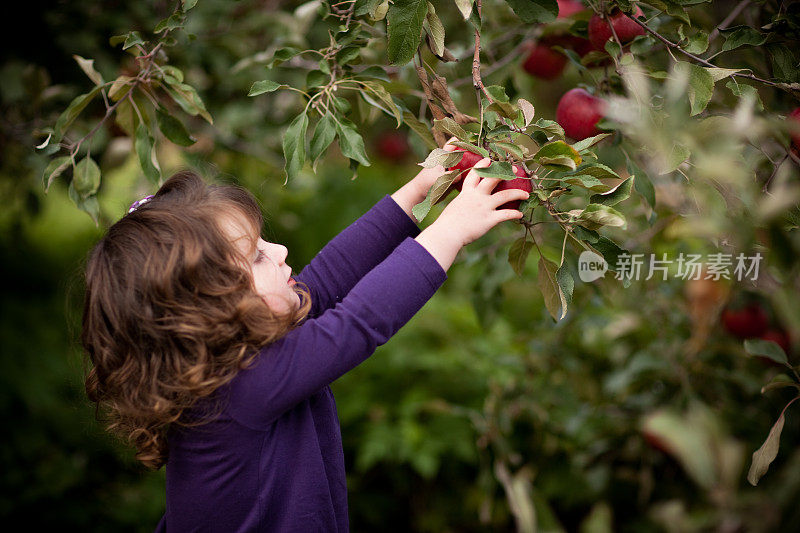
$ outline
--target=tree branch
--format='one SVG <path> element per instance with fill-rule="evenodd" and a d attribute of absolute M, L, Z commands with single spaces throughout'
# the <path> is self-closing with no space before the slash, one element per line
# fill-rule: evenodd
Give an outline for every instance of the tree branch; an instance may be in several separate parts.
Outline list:
<path fill-rule="evenodd" d="M 661 41 L 667 46 L 678 51 L 704 66 L 714 68 L 721 68 L 706 60 L 685 50 L 679 45 L 669 40 L 665 37 L 651 28 L 636 17 L 629 18 L 639 25 L 649 33 Z M 734 73 L 731 76 L 739 77 L 759 82 L 792 93 L 800 92 L 796 89 L 791 88 L 781 84 L 760 78 L 752 74 Z"/>

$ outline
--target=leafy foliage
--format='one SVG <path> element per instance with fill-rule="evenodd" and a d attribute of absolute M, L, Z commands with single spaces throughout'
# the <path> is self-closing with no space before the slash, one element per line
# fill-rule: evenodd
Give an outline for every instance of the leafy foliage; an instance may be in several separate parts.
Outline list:
<path fill-rule="evenodd" d="M 731 526 L 758 531 L 796 523 L 798 456 L 792 404 L 798 396 L 797 351 L 763 339 L 734 340 L 719 329 L 720 308 L 743 299 L 757 299 L 770 310 L 770 321 L 800 339 L 800 316 L 795 305 L 799 274 L 797 158 L 789 115 L 800 93 L 797 46 L 800 9 L 794 3 L 649 0 L 586 2 L 584 10 L 560 19 L 556 0 L 289 2 L 278 6 L 205 0 L 157 6 L 114 6 L 106 26 L 84 6 L 75 8 L 84 38 L 49 44 L 74 60 L 69 70 L 46 58 L 55 79 L 28 58 L 4 65 L 0 85 L 6 121 L 1 142 L 4 196 L 11 199 L 1 221 L 10 234 L 41 244 L 42 227 L 27 219 L 67 198 L 102 227 L 123 213 L 123 207 L 183 165 L 238 178 L 263 198 L 276 239 L 287 242 L 297 264 L 307 261 L 332 233 L 414 172 L 400 163 L 389 164 L 373 154 L 374 140 L 385 129 L 402 128 L 423 167 L 452 167 L 460 156 L 440 150 L 445 141 L 495 160 L 482 175 L 512 180 L 514 165 L 527 170 L 534 188 L 520 224 L 502 227 L 464 252 L 441 296 L 379 354 L 336 385 L 349 469 L 354 528 L 436 531 L 447 529 L 637 530 L 664 527 L 690 531 Z M 690 292 L 696 280 L 615 280 L 620 258 L 635 253 L 670 254 L 761 253 L 763 282 L 749 285 L 721 279 L 727 296 L 703 299 Z M 603 47 L 583 55 L 560 46 L 569 63 L 563 79 L 548 83 L 530 78 L 519 67 L 529 44 L 555 36 L 586 39 L 590 16 L 616 7 L 629 14 L 642 7 L 645 33 L 627 44 L 612 36 Z M 580 84 L 608 103 L 599 136 L 571 140 L 554 117 L 558 94 Z M 419 220 L 435 218 L 458 172 L 444 173 L 413 212 Z M 595 251 L 609 265 L 604 280 L 580 281 L 579 255 Z M 67 454 L 62 457 L 62 497 L 91 469 Z M 24 439 L 45 440 L 33 425 L 27 426 L 9 456 L 28 466 Z M 107 467 L 130 482 L 129 464 L 115 455 Z M 64 234 L 78 223 L 62 212 L 56 225 Z M 27 397 L 23 387 L 12 387 L 7 406 Z M 140 513 L 133 511 L 118 523 L 134 524 Z M 24 493 L 28 508 L 42 495 Z M 324 229 L 307 227 L 312 220 L 326 220 Z M 132 501 L 147 500 L 138 484 Z M 77 372 L 64 370 L 72 385 L 78 382 Z M 742 467 L 753 452 L 749 474 Z"/>

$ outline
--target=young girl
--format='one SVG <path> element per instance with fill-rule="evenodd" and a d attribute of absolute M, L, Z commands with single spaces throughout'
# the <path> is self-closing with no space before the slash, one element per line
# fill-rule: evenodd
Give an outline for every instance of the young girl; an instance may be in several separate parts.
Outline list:
<path fill-rule="evenodd" d="M 347 497 L 342 441 L 330 383 L 369 357 L 417 312 L 446 279 L 446 272 L 460 249 L 502 221 L 521 218 L 520 211 L 496 209 L 504 203 L 529 197 L 520 190 L 492 191 L 499 180 L 478 178 L 474 171 L 465 176 L 462 192 L 444 209 L 437 220 L 420 233 L 410 212 L 444 168 L 424 170 L 391 196 L 387 196 L 335 238 L 295 277 L 286 262 L 287 248 L 261 239 L 262 213 L 251 195 L 239 187 L 208 185 L 194 174 L 183 172 L 169 178 L 154 196 L 138 203 L 97 243 L 88 260 L 82 340 L 93 366 L 86 379 L 87 396 L 110 415 L 110 428 L 130 440 L 137 448 L 137 458 L 151 469 L 166 465 L 166 510 L 157 531 L 348 531 Z M 489 166 L 486 158 L 475 167 Z"/>

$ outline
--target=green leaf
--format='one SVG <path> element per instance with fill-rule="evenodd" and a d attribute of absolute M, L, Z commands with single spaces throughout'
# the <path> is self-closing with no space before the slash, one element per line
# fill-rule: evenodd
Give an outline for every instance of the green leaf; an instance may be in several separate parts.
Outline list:
<path fill-rule="evenodd" d="M 634 181 L 634 177 L 629 177 L 609 191 L 599 194 L 592 195 L 590 198 L 590 202 L 610 206 L 616 205 L 618 203 L 627 199 L 630 195 Z"/>
<path fill-rule="evenodd" d="M 634 185 L 637 192 L 644 197 L 652 209 L 655 208 L 655 189 L 648 175 L 643 171 L 631 160 L 626 158 L 626 168 L 630 176 L 635 176 Z"/>
<path fill-rule="evenodd" d="M 136 31 L 132 31 L 125 35 L 124 45 L 123 43 L 122 49 L 125 50 L 137 45 L 144 45 L 145 43 L 140 34 Z"/>
<path fill-rule="evenodd" d="M 554 320 L 562 320 L 566 314 L 567 308 L 566 300 L 561 290 L 557 277 L 558 265 L 551 261 L 540 255 L 538 266 L 538 285 L 544 298 L 545 306 Z"/>
<path fill-rule="evenodd" d="M 278 89 L 288 88 L 288 85 L 278 83 L 271 80 L 263 80 L 254 82 L 247 96 L 255 96 L 266 93 L 272 92 Z"/>
<path fill-rule="evenodd" d="M 446 117 L 442 119 L 434 119 L 434 129 L 455 137 L 460 140 L 465 141 L 472 139 L 475 136 L 463 129 L 456 121 L 449 117 Z"/>
<path fill-rule="evenodd" d="M 510 180 L 518 178 L 513 171 L 511 163 L 502 161 L 492 161 L 489 167 L 481 168 L 476 168 L 474 169 L 477 175 L 482 178 L 495 178 L 505 180 Z"/>
<path fill-rule="evenodd" d="M 532 122 L 535 117 L 535 109 L 533 105 L 527 100 L 521 98 L 517 100 L 517 105 L 523 113 L 525 128 Z"/>
<path fill-rule="evenodd" d="M 514 270 L 518 275 L 522 275 L 529 253 L 534 246 L 533 242 L 527 240 L 526 237 L 521 237 L 512 243 L 508 253 L 508 261 Z"/>
<path fill-rule="evenodd" d="M 523 160 L 525 155 L 522 147 L 523 146 L 505 142 L 494 142 L 492 144 L 510 154 L 514 156 L 519 160 Z"/>
<path fill-rule="evenodd" d="M 302 53 L 302 50 L 294 47 L 284 47 L 275 51 L 272 58 L 266 63 L 266 68 L 269 69 L 282 63 Z"/>
<path fill-rule="evenodd" d="M 132 88 L 135 78 L 126 75 L 122 75 L 114 80 L 108 92 L 108 97 L 113 101 L 118 101 L 126 95 Z"/>
<path fill-rule="evenodd" d="M 473 2 L 475 0 L 454 0 L 457 7 L 462 16 L 465 21 L 469 18 L 472 12 Z"/>
<path fill-rule="evenodd" d="M 455 171 L 447 172 L 439 176 L 429 190 L 424 200 L 412 208 L 412 213 L 419 223 L 421 222 L 429 212 L 432 206 L 441 200 L 450 189 L 450 187 L 457 178 L 461 171 Z"/>
<path fill-rule="evenodd" d="M 164 31 L 168 32 L 174 30 L 174 29 L 183 27 L 184 20 L 184 16 L 181 12 L 176 12 L 168 17 L 160 21 L 154 29 L 154 33 L 158 34 Z"/>
<path fill-rule="evenodd" d="M 357 78 L 372 78 L 379 79 L 388 83 L 390 80 L 386 71 L 383 67 L 373 65 L 357 73 L 352 77 Z"/>
<path fill-rule="evenodd" d="M 190 85 L 183 83 L 171 83 L 168 81 L 164 88 L 170 96 L 184 111 L 193 116 L 199 115 L 212 125 L 213 120 L 199 96 L 196 90 Z"/>
<path fill-rule="evenodd" d="M 722 52 L 729 51 L 744 45 L 755 46 L 759 46 L 765 43 L 768 36 L 760 33 L 759 31 L 745 25 L 741 25 L 718 30 L 725 37 L 725 41 L 722 47 Z"/>
<path fill-rule="evenodd" d="M 574 289 L 574 279 L 565 261 L 559 268 L 556 273 L 556 277 L 559 287 L 562 299 L 563 313 L 562 318 L 566 314 L 569 305 L 572 301 L 572 297 Z"/>
<path fill-rule="evenodd" d="M 95 85 L 101 85 L 104 83 L 103 79 L 101 75 L 94 67 L 94 59 L 86 59 L 78 55 L 73 55 L 73 57 L 79 65 L 80 67 Z"/>
<path fill-rule="evenodd" d="M 612 135 L 608 133 L 602 133 L 585 139 L 584 139 L 573 144 L 572 147 L 579 152 L 581 152 L 586 149 L 587 149 L 603 139 Z"/>
<path fill-rule="evenodd" d="M 73 172 L 72 185 L 76 193 L 83 199 L 95 194 L 99 188 L 100 182 L 100 170 L 95 161 L 88 156 L 86 156 L 75 165 Z"/>
<path fill-rule="evenodd" d="M 543 165 L 565 166 L 574 171 L 583 160 L 577 150 L 563 141 L 559 140 L 545 144 L 534 154 L 533 158 L 538 164 Z"/>
<path fill-rule="evenodd" d="M 661 174 L 666 174 L 674 171 L 691 156 L 691 151 L 686 146 L 676 142 L 674 144 L 666 162 L 666 167 L 662 169 Z"/>
<path fill-rule="evenodd" d="M 59 176 L 70 166 L 71 160 L 70 156 L 63 156 L 52 159 L 45 169 L 42 176 L 43 184 L 46 193 L 55 179 Z"/>
<path fill-rule="evenodd" d="M 363 139 L 354 126 L 343 118 L 336 126 L 339 138 L 339 144 L 342 154 L 347 157 L 356 161 L 365 166 L 370 166 L 370 162 L 367 157 Z"/>
<path fill-rule="evenodd" d="M 437 148 L 438 146 L 430 130 L 426 125 L 419 121 L 415 115 L 407 110 L 403 110 L 403 117 L 404 123 L 410 127 L 422 140 L 429 149 Z"/>
<path fill-rule="evenodd" d="M 733 69 L 714 67 L 704 67 L 706 71 L 710 74 L 714 82 L 715 83 L 725 78 L 730 77 L 734 74 L 742 71 L 744 69 Z"/>
<path fill-rule="evenodd" d="M 757 339 L 748 339 L 744 341 L 744 349 L 749 355 L 765 357 L 777 363 L 789 366 L 789 364 L 787 356 L 783 349 L 778 344 L 773 341 Z"/>
<path fill-rule="evenodd" d="M 398 127 L 403 123 L 403 114 L 394 101 L 392 97 L 385 87 L 380 82 L 367 81 L 362 82 L 363 86 L 378 98 L 385 106 L 385 108 L 372 100 L 362 91 L 361 94 L 369 103 L 381 109 L 387 114 L 394 117 L 396 120 Z"/>
<path fill-rule="evenodd" d="M 569 184 L 578 186 L 594 192 L 604 192 L 612 188 L 592 176 L 580 174 L 578 175 L 571 175 L 562 177 L 562 180 Z"/>
<path fill-rule="evenodd" d="M 64 133 L 78 116 L 101 90 L 101 86 L 95 86 L 90 92 L 80 95 L 73 99 L 64 112 L 58 118 L 54 127 L 53 142 L 60 141 Z"/>
<path fill-rule="evenodd" d="M 156 110 L 157 116 L 157 121 L 159 128 L 166 138 L 177 145 L 184 146 L 192 146 L 196 141 L 188 132 L 182 122 L 168 113 L 165 109 L 159 106 Z"/>
<path fill-rule="evenodd" d="M 286 131 L 283 138 L 282 145 L 285 161 L 286 180 L 294 178 L 301 170 L 306 160 L 305 147 L 306 132 L 308 125 L 308 117 L 304 111 L 292 121 Z"/>
<path fill-rule="evenodd" d="M 550 137 L 554 137 L 564 138 L 564 131 L 562 127 L 556 122 L 551 120 L 545 119 L 540 119 L 535 123 L 530 125 L 528 129 L 543 131 L 545 133 Z"/>
<path fill-rule="evenodd" d="M 685 70 L 688 76 L 688 96 L 691 107 L 691 115 L 693 116 L 702 112 L 708 104 L 713 94 L 714 84 L 714 80 L 711 74 L 705 68 L 686 62 L 678 62 L 676 66 L 676 70 Z"/>
<path fill-rule="evenodd" d="M 616 271 L 618 267 L 618 257 L 624 254 L 630 255 L 629 251 L 619 246 L 612 240 L 604 236 L 598 236 L 597 240 L 590 245 L 606 260 L 610 270 Z"/>
<path fill-rule="evenodd" d="M 594 230 L 604 226 L 609 226 L 620 227 L 625 225 L 626 221 L 624 215 L 611 207 L 605 205 L 593 203 L 587 206 L 576 219 L 576 222 L 589 229 Z"/>
<path fill-rule="evenodd" d="M 420 43 L 423 23 L 428 13 L 428 0 L 396 0 L 389 8 L 387 15 L 388 33 L 388 56 L 390 64 L 403 65 L 411 61 Z"/>
<path fill-rule="evenodd" d="M 140 122 L 136 129 L 135 138 L 135 150 L 137 154 L 141 168 L 146 177 L 153 183 L 158 184 L 160 177 L 160 170 L 154 162 L 154 155 L 153 151 L 154 145 L 154 140 L 149 131 L 148 127 Z"/>
<path fill-rule="evenodd" d="M 754 101 L 756 109 L 760 111 L 764 111 L 764 106 L 759 94 L 757 88 L 751 85 L 743 83 L 733 78 L 726 83 L 726 87 L 736 96 L 743 99 L 746 98 L 752 98 Z"/>
<path fill-rule="evenodd" d="M 491 95 L 493 100 L 497 102 L 507 103 L 510 101 L 507 95 L 504 87 L 499 85 L 491 85 L 486 87 L 486 91 Z"/>
<path fill-rule="evenodd" d="M 172 65 L 165 65 L 161 67 L 161 69 L 165 77 L 165 81 L 172 83 L 180 83 L 184 81 L 184 75 L 182 71 L 176 67 Z"/>
<path fill-rule="evenodd" d="M 424 162 L 419 165 L 425 168 L 432 168 L 441 165 L 447 168 L 455 166 L 462 158 L 465 152 L 461 151 L 447 151 L 440 148 L 436 148 L 429 153 Z"/>
<path fill-rule="evenodd" d="M 778 374 L 771 379 L 770 382 L 761 389 L 761 393 L 764 394 L 773 390 L 791 387 L 800 390 L 800 384 L 799 384 L 786 374 Z"/>
<path fill-rule="evenodd" d="M 512 104 L 504 102 L 493 102 L 485 108 L 485 112 L 496 112 L 499 116 L 513 120 L 516 120 L 518 116 L 518 109 Z"/>
<path fill-rule="evenodd" d="M 708 49 L 709 43 L 709 35 L 700 29 L 697 33 L 688 37 L 688 43 L 684 46 L 684 50 L 695 55 L 704 53 Z"/>
<path fill-rule="evenodd" d="M 336 60 L 339 65 L 343 66 L 353 61 L 359 57 L 362 49 L 362 47 L 357 45 L 351 45 L 353 46 L 348 46 L 340 50 L 336 55 Z"/>
<path fill-rule="evenodd" d="M 72 183 L 71 183 L 68 189 L 68 194 L 70 198 L 80 210 L 82 210 L 89 214 L 97 226 L 100 211 L 98 202 L 96 196 L 92 195 L 85 198 L 81 197 L 75 190 Z"/>
<path fill-rule="evenodd" d="M 317 123 L 310 144 L 309 157 L 312 162 L 312 166 L 316 169 L 316 164 L 318 160 L 327 149 L 334 139 L 336 135 L 336 124 L 334 116 L 329 113 L 323 116 Z"/>
<path fill-rule="evenodd" d="M 770 43 L 766 47 L 770 57 L 773 74 L 774 77 L 782 81 L 793 82 L 800 81 L 800 69 L 798 69 L 798 62 L 790 48 L 781 43 Z"/>
<path fill-rule="evenodd" d="M 590 163 L 587 163 L 580 166 L 574 171 L 565 176 L 580 175 L 588 175 L 600 179 L 620 179 L 620 176 L 612 169 L 601 163 L 594 162 Z"/>
<path fill-rule="evenodd" d="M 525 23 L 546 23 L 555 20 L 558 14 L 558 5 L 556 0 L 506 0 L 508 4 L 521 20 Z"/>
<path fill-rule="evenodd" d="M 435 7 L 428 1 L 428 11 L 426 16 L 427 28 L 431 37 L 431 42 L 433 43 L 433 47 L 432 51 L 435 55 L 440 56 L 444 55 L 445 43 L 445 29 L 436 13 Z"/>
<path fill-rule="evenodd" d="M 761 477 L 766 473 L 770 465 L 777 456 L 779 448 L 781 433 L 785 422 L 784 409 L 776 422 L 771 429 L 766 439 L 760 448 L 753 453 L 751 466 L 746 479 L 754 486 L 756 486 Z"/>
<path fill-rule="evenodd" d="M 196 6 L 197 2 L 197 0 L 181 0 L 182 6 L 182 8 L 184 12 L 188 11 Z"/>

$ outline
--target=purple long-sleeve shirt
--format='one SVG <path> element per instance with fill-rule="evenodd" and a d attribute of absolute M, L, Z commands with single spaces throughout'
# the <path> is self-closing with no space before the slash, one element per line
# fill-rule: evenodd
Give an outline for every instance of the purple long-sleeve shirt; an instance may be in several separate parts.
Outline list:
<path fill-rule="evenodd" d="M 169 454 L 166 469 L 166 511 L 156 531 L 213 531 L 348 532 L 347 495 L 343 449 L 335 403 L 329 384 L 363 361 L 402 327 L 424 304 L 447 278 L 444 270 L 428 252 L 413 239 L 420 230 L 388 195 L 324 247 L 296 279 L 310 287 L 313 305 L 308 319 L 299 327 L 261 351 L 253 365 L 239 373 L 229 385 L 219 390 L 221 413 L 211 423 L 169 431 Z"/>

